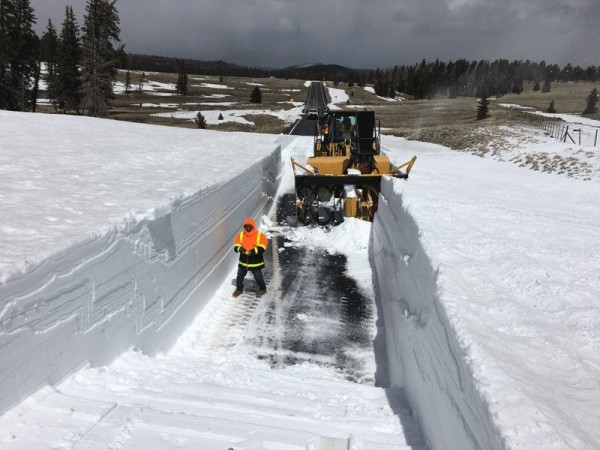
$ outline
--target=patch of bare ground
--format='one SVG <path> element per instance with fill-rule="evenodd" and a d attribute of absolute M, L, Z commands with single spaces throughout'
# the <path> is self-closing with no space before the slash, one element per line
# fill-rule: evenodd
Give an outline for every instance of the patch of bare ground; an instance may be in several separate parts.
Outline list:
<path fill-rule="evenodd" d="M 221 131 L 241 131 L 262 133 L 277 134 L 285 127 L 285 122 L 274 116 L 259 114 L 248 114 L 243 117 L 249 121 L 254 123 L 254 125 L 243 124 L 234 122 L 225 122 L 221 124 L 209 126 L 213 129 Z"/>
<path fill-rule="evenodd" d="M 143 81 L 144 91 L 138 89 L 141 78 L 141 72 L 131 72 L 131 92 L 117 95 L 112 102 L 111 118 L 130 121 L 188 128 L 196 128 L 194 120 L 157 117 L 156 113 L 166 113 L 178 111 L 188 111 L 199 112 L 215 110 L 266 110 L 277 111 L 294 108 L 293 102 L 303 102 L 309 92 L 302 80 L 268 78 L 224 77 L 188 74 L 188 96 L 177 96 L 173 89 L 179 75 L 171 73 L 147 72 Z M 229 122 L 207 125 L 207 129 L 214 129 L 226 131 L 248 131 L 264 133 L 281 133 L 286 126 L 285 122 L 272 116 L 257 114 L 251 114 L 244 117 L 255 123 L 255 126 Z M 262 100 L 260 104 L 250 102 L 251 93 L 257 87 L 261 90 Z M 124 82 L 126 71 L 118 71 L 117 81 Z"/>
<path fill-rule="evenodd" d="M 536 129 L 523 126 L 522 122 L 515 122 L 502 125 L 496 124 L 474 126 L 460 125 L 423 129 L 412 135 L 407 135 L 407 138 L 440 144 L 455 150 L 469 153 L 482 157 L 492 157 L 499 160 L 511 162 L 520 166 L 536 171 L 559 174 L 578 179 L 589 180 L 598 175 L 591 161 L 595 156 L 594 152 L 585 151 L 576 147 L 572 148 L 567 147 L 562 150 L 561 154 L 544 151 L 545 136 Z"/>
<path fill-rule="evenodd" d="M 566 157 L 556 154 L 550 154 L 546 152 L 532 153 L 517 156 L 511 161 L 516 163 L 522 167 L 527 167 L 533 170 L 542 172 L 563 174 L 573 178 L 590 180 L 594 174 L 593 166 L 589 163 L 578 158 L 571 156 Z"/>

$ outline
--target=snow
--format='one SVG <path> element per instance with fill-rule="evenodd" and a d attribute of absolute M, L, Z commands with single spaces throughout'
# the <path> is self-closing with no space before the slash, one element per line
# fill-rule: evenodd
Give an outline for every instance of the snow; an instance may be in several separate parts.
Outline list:
<path fill-rule="evenodd" d="M 203 95 L 200 97 L 207 98 L 211 98 L 220 99 L 225 98 L 233 96 L 229 94 L 211 94 L 209 95 Z"/>
<path fill-rule="evenodd" d="M 331 99 L 331 103 L 327 106 L 331 107 L 335 107 L 336 104 L 342 103 L 346 103 L 349 99 L 348 93 L 347 95 L 345 91 L 346 90 L 335 88 L 327 87 L 329 95 Z"/>
<path fill-rule="evenodd" d="M 386 143 L 394 148 L 419 151 L 419 160 L 409 183 L 386 184 L 383 189 L 384 202 L 374 227 L 381 254 L 395 254 L 381 258 L 381 265 L 388 258 L 405 260 L 406 274 L 398 280 L 379 278 L 401 300 L 388 308 L 401 308 L 406 317 L 406 334 L 412 339 L 428 327 L 435 328 L 441 309 L 447 317 L 456 335 L 444 347 L 433 341 L 420 352 L 406 353 L 411 346 L 399 351 L 405 371 L 421 371 L 432 365 L 427 359 L 434 350 L 456 358 L 456 348 L 461 347 L 459 370 L 472 376 L 461 378 L 461 384 L 436 387 L 424 377 L 411 376 L 405 382 L 411 385 L 415 403 L 426 403 L 422 395 L 430 389 L 439 390 L 438 402 L 421 407 L 424 428 L 439 426 L 432 413 L 438 410 L 441 417 L 453 417 L 457 411 L 444 413 L 442 404 L 454 409 L 461 402 L 443 397 L 456 390 L 458 397 L 473 396 L 479 391 L 485 399 L 479 410 L 488 409 L 508 448 L 591 448 L 600 444 L 600 436 L 592 424 L 598 422 L 600 323 L 597 299 L 600 292 L 600 228 L 596 220 L 600 215 L 600 205 L 595 200 L 600 192 L 599 182 L 581 182 L 558 176 L 517 169 L 510 164 L 448 153 L 443 147 L 418 145 L 394 138 L 387 138 Z M 420 292 L 422 284 L 414 281 L 426 277 L 429 289 Z M 446 371 L 457 365 L 457 361 L 448 360 Z M 468 448 L 464 442 L 459 442 L 455 448 Z M 493 448 L 492 442 L 487 442 L 482 448 Z M 378 245 L 371 250 L 377 258 Z"/>
<path fill-rule="evenodd" d="M 171 95 L 176 92 L 176 85 L 172 83 L 165 83 L 156 81 L 152 81 L 144 80 L 141 84 L 143 92 L 158 96 L 164 95 Z M 116 94 L 122 94 L 126 92 L 126 87 L 125 83 L 117 81 L 118 82 L 113 82 L 113 92 Z M 139 89 L 140 84 L 139 80 L 132 79 L 130 86 L 130 92 L 135 92 Z M 157 90 L 166 91 L 168 92 L 156 92 Z"/>
<path fill-rule="evenodd" d="M 598 448 L 600 444 L 600 234 L 600 163 L 595 156 L 585 159 L 593 168 L 588 179 L 536 172 L 500 156 L 481 158 L 434 145 L 383 136 L 382 145 L 396 164 L 418 155 L 409 180 L 385 179 L 375 223 L 348 220 L 333 229 L 284 228 L 263 217 L 261 226 L 269 235 L 286 232 L 291 245 L 343 253 L 348 259 L 348 272 L 377 302 L 380 319 L 384 322 L 391 391 L 346 381 L 341 374 L 310 362 L 277 369 L 235 344 L 244 327 L 233 326 L 226 336 L 217 324 L 258 314 L 257 306 L 232 301 L 230 294 L 235 261 L 229 246 L 244 216 L 266 214 L 278 184 L 282 193 L 293 185 L 289 156 L 301 160 L 312 147 L 312 138 L 176 129 L 68 116 L 0 112 L 0 210 L 0 354 L 0 447 L 5 448 L 181 448 L 421 448 L 413 429 L 405 427 L 410 415 L 389 406 L 396 388 L 403 388 L 430 448 L 547 448 Z M 511 155 L 538 152 L 538 140 L 514 141 Z M 547 140 L 558 155 L 574 146 Z M 256 186 L 250 195 L 243 187 Z"/>
<path fill-rule="evenodd" d="M 244 124 L 250 126 L 255 126 L 254 122 L 247 119 L 243 116 L 250 115 L 269 115 L 278 118 L 288 124 L 294 123 L 300 116 L 303 104 L 301 102 L 292 108 L 278 110 L 260 109 L 240 110 L 242 109 L 226 110 L 214 110 L 192 111 L 183 110 L 171 112 L 157 113 L 153 115 L 161 117 L 166 117 L 184 120 L 194 120 L 200 111 L 205 119 L 207 124 L 211 125 L 215 125 L 226 122 L 231 122 Z M 216 102 L 210 105 L 217 105 Z M 224 119 L 219 119 L 220 115 Z M 284 103 L 289 104 L 289 102 Z"/>
<path fill-rule="evenodd" d="M 53 115 L 11 114 L 0 110 L 0 134 L 3 142 L 0 157 L 0 192 L 4 192 L 2 204 L 0 282 L 6 282 L 14 271 L 25 271 L 28 266 L 37 264 L 55 253 L 88 237 L 122 225 L 123 219 L 136 222 L 155 215 L 157 210 L 164 215 L 174 201 L 178 201 L 212 185 L 225 182 L 242 172 L 246 166 L 238 157 L 244 153 L 244 148 L 252 147 L 259 159 L 273 150 L 273 138 L 252 134 L 220 133 L 198 130 L 185 131 L 142 125 L 135 127 L 117 122 Z M 212 174 L 208 179 L 203 174 Z"/>
<path fill-rule="evenodd" d="M 202 83 L 199 85 L 195 85 L 193 86 L 200 87 L 216 89 L 235 89 L 232 87 L 230 87 L 226 85 L 213 83 Z"/>
<path fill-rule="evenodd" d="M 384 100 L 389 102 L 402 101 L 406 99 L 400 96 L 399 97 L 399 92 L 395 92 L 396 97 L 394 98 L 385 97 L 377 96 L 379 99 Z M 375 91 L 374 87 L 370 86 L 366 86 L 365 85 L 364 90 L 375 95 Z"/>
<path fill-rule="evenodd" d="M 569 142 L 578 146 L 577 151 L 587 147 L 586 151 L 597 153 L 593 150 L 600 142 L 599 135 L 600 121 L 589 118 L 571 114 L 549 113 L 538 111 L 531 107 L 524 107 L 519 105 L 500 103 L 500 106 L 508 108 L 524 110 L 523 111 L 540 117 L 544 117 L 561 121 L 558 123 L 546 124 L 545 130 L 547 134 L 565 142 Z M 568 135 L 564 134 L 568 131 Z"/>

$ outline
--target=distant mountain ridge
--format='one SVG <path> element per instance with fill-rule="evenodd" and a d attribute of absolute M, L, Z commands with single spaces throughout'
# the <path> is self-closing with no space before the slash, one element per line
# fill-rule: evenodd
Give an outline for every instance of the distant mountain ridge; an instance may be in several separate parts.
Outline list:
<path fill-rule="evenodd" d="M 127 54 L 121 63 L 121 68 L 142 71 L 151 71 L 171 73 L 179 73 L 183 64 L 184 73 L 190 74 L 228 76 L 237 76 L 262 77 L 267 76 L 271 73 L 270 69 L 252 67 L 248 67 L 226 62 L 221 60 L 215 61 L 208 61 L 152 55 L 138 54 Z"/>
<path fill-rule="evenodd" d="M 277 70 L 278 73 L 289 74 L 288 76 L 295 78 L 318 78 L 335 76 L 340 77 L 344 77 L 351 73 L 362 72 L 359 70 L 350 68 L 336 64 L 306 63 Z"/>
<path fill-rule="evenodd" d="M 183 65 L 185 72 L 189 74 L 215 75 L 222 76 L 239 76 L 262 77 L 274 76 L 288 78 L 311 79 L 317 79 L 337 77 L 343 78 L 352 73 L 362 72 L 366 70 L 353 69 L 336 64 L 306 63 L 279 69 L 259 67 L 243 66 L 223 61 L 209 61 L 141 54 L 127 54 L 122 62 L 120 68 L 133 70 L 178 73 Z"/>

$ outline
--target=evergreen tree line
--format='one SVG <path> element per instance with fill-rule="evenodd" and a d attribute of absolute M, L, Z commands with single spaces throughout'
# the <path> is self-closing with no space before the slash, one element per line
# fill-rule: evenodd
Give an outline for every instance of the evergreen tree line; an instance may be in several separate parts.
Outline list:
<path fill-rule="evenodd" d="M 71 6 L 66 6 L 64 19 L 60 33 L 50 19 L 41 38 L 37 37 L 33 29 L 36 19 L 29 0 L 0 0 L 0 109 L 27 111 L 35 111 L 37 94 L 42 62 L 46 64 L 45 80 L 47 85 L 47 96 L 56 109 L 65 112 L 69 109 L 92 116 L 103 117 L 108 115 L 110 100 L 113 96 L 112 87 L 118 61 L 124 52 L 122 47 L 114 47 L 119 41 L 119 18 L 115 0 L 87 0 L 83 27 L 79 28 Z"/>
<path fill-rule="evenodd" d="M 369 72 L 367 82 L 372 83 L 377 94 L 384 97 L 395 97 L 396 92 L 401 92 L 419 99 L 430 98 L 437 95 L 444 95 L 449 97 L 464 96 L 491 96 L 522 92 L 524 81 L 534 82 L 537 91 L 543 83 L 542 92 L 550 91 L 550 82 L 561 81 L 573 82 L 582 81 L 595 81 L 600 78 L 600 68 L 593 66 L 584 69 L 579 66 L 573 67 L 570 63 L 562 68 L 555 64 L 548 65 L 544 62 L 497 60 L 491 62 L 486 60 L 472 61 L 462 59 L 446 63 L 441 61 L 429 62 L 423 60 L 420 64 L 397 66 L 386 69 L 379 69 Z"/>

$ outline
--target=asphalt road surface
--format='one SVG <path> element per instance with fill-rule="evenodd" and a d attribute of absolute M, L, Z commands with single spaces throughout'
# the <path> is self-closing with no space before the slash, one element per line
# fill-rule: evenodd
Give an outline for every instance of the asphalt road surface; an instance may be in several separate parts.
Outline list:
<path fill-rule="evenodd" d="M 249 351 L 261 359 L 267 359 L 275 368 L 307 361 L 325 366 L 344 374 L 348 381 L 378 385 L 373 372 L 374 360 L 374 345 L 371 333 L 374 326 L 374 299 L 366 297 L 346 272 L 346 257 L 340 254 L 329 254 L 326 249 L 286 246 L 287 237 L 285 231 L 271 239 L 269 251 L 264 255 L 267 268 L 263 271 L 270 293 L 254 306 L 261 310 L 261 314 L 253 314 L 245 330 L 242 345 L 247 346 Z M 284 195 L 279 201 L 276 220 L 284 225 L 294 195 Z M 249 275 L 245 281 L 249 289 L 248 297 L 253 300 L 253 278 Z"/>
<path fill-rule="evenodd" d="M 313 136 L 315 131 L 316 123 L 316 119 L 308 119 L 306 116 L 306 112 L 311 108 L 316 108 L 321 116 L 327 109 L 327 105 L 325 89 L 322 83 L 318 82 L 311 82 L 304 109 L 304 117 L 300 119 L 294 124 L 289 127 L 284 131 L 286 134 L 297 135 Z"/>

